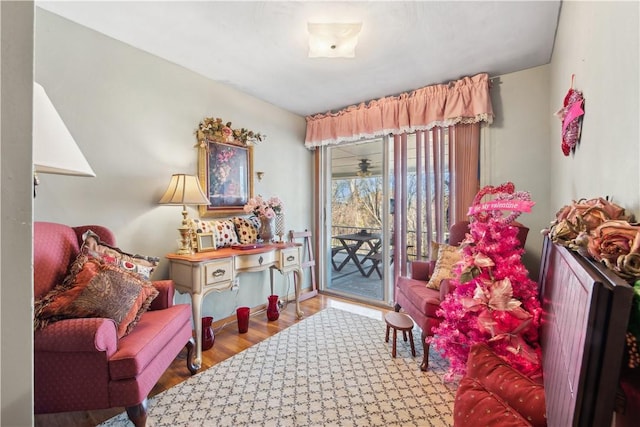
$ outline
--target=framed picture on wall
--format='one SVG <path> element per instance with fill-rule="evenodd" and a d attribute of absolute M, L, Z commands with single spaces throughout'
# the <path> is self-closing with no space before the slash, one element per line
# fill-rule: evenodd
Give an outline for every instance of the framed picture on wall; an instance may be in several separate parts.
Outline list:
<path fill-rule="evenodd" d="M 243 207 L 253 195 L 253 184 L 252 180 L 253 170 L 253 148 L 249 146 L 218 142 L 206 141 L 206 146 L 199 149 L 198 165 L 200 182 L 211 203 L 209 206 L 200 206 L 200 217 L 215 216 L 220 216 L 232 214 L 244 213 Z"/>

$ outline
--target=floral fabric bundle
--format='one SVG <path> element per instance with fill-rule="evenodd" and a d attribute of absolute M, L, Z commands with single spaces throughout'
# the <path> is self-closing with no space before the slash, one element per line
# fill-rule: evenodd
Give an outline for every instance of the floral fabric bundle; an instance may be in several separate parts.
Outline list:
<path fill-rule="evenodd" d="M 588 200 L 583 199 L 563 207 L 556 215 L 556 219 L 552 222 L 549 230 L 544 230 L 552 241 L 579 253 L 584 256 L 603 263 L 609 268 L 626 280 L 634 280 L 640 278 L 640 224 L 629 222 L 631 217 L 625 213 L 625 209 L 601 197 Z"/>
<path fill-rule="evenodd" d="M 587 199 L 582 199 L 564 207 L 557 212 L 556 219 L 552 222 L 548 232 L 550 238 L 553 242 L 585 254 L 583 250 L 586 248 L 585 234 L 596 228 L 605 221 L 612 220 L 627 220 L 628 218 L 623 208 L 602 198 Z"/>
<path fill-rule="evenodd" d="M 626 280 L 632 280 L 640 278 L 640 225 L 620 220 L 611 220 L 604 222 L 589 234 L 587 241 L 587 247 L 589 256 L 597 261 L 604 263 L 607 267 L 614 271 L 620 276 Z"/>

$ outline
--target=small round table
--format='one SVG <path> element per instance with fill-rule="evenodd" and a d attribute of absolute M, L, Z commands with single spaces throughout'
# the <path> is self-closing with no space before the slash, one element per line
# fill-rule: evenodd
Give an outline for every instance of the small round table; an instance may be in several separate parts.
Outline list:
<path fill-rule="evenodd" d="M 390 328 L 393 328 L 392 358 L 396 358 L 396 347 L 397 331 L 399 330 L 403 332 L 403 338 L 406 343 L 407 339 L 407 333 L 408 333 L 412 354 L 415 358 L 416 355 L 412 331 L 414 324 L 411 318 L 403 313 L 394 312 L 390 312 L 385 315 L 386 329 L 385 342 L 389 342 L 389 334 Z"/>

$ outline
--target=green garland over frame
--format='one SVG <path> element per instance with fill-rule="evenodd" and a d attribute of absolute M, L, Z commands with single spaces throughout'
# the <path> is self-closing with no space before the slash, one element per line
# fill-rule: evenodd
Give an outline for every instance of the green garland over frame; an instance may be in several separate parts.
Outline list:
<path fill-rule="evenodd" d="M 207 141 L 237 145 L 243 146 L 254 145 L 264 140 L 267 136 L 244 128 L 233 129 L 231 122 L 225 122 L 220 118 L 215 118 L 209 117 L 202 120 L 199 124 L 196 134 L 199 148 L 207 148 Z"/>

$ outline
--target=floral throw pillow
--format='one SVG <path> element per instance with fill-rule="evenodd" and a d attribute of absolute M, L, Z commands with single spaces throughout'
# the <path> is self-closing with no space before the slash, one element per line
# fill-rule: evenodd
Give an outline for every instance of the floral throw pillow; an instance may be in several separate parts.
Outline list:
<path fill-rule="evenodd" d="M 114 320 L 117 326 L 117 336 L 120 338 L 130 333 L 141 317 L 158 294 L 157 290 L 149 281 L 144 279 L 138 274 L 114 264 L 90 257 L 85 254 L 80 254 L 74 265 L 74 272 L 66 279 L 64 284 L 56 287 L 35 303 L 35 312 L 34 329 L 44 328 L 48 324 L 59 320 L 73 318 L 109 318 Z"/>
<path fill-rule="evenodd" d="M 83 235 L 83 242 L 80 253 L 90 257 L 110 264 L 119 266 L 123 269 L 136 273 L 146 280 L 150 279 L 151 275 L 159 263 L 159 258 L 140 255 L 133 255 L 125 252 L 118 248 L 110 246 L 102 242 L 97 234 L 88 229 Z"/>
<path fill-rule="evenodd" d="M 450 279 L 455 277 L 453 273 L 453 268 L 462 258 L 459 247 L 446 244 L 440 244 L 437 253 L 437 258 L 433 273 L 426 286 L 432 289 L 439 290 L 441 281 L 445 279 Z"/>
<path fill-rule="evenodd" d="M 226 220 L 222 220 L 214 221 L 214 230 L 213 230 L 216 248 L 228 247 L 233 245 L 238 244 L 238 239 L 234 223 L 231 219 Z"/>
<path fill-rule="evenodd" d="M 239 243 L 244 244 L 248 244 L 257 242 L 259 225 L 257 222 L 260 221 L 255 217 L 248 218 L 238 217 L 234 217 L 233 220 L 236 230 Z"/>

